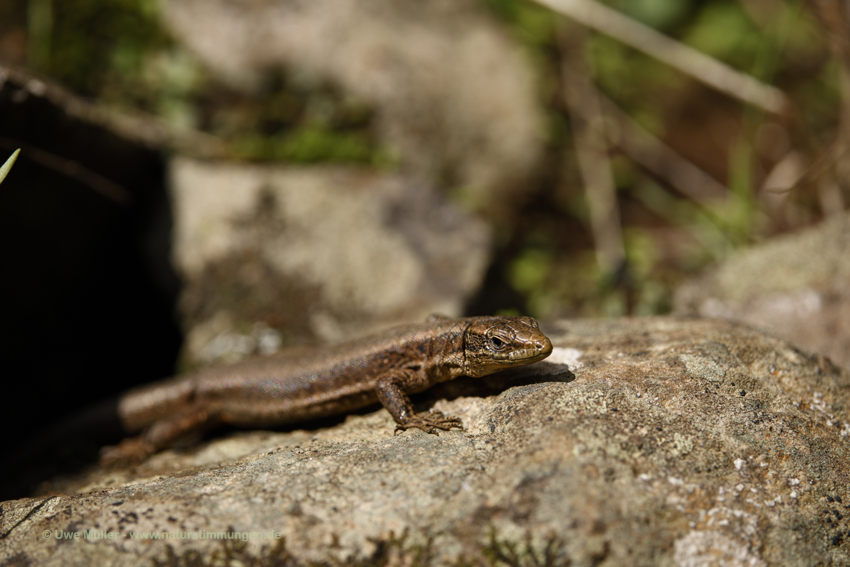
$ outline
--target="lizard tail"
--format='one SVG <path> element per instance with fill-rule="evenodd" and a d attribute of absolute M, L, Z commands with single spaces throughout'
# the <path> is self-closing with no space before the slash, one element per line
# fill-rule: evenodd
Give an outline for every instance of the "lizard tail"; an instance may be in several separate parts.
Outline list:
<path fill-rule="evenodd" d="M 101 447 L 118 441 L 125 435 L 118 414 L 118 398 L 115 397 L 55 420 L 42 429 L 16 440 L 9 449 L 8 459 L 4 459 L 8 466 L 0 467 L 0 501 L 29 495 L 39 488 L 40 482 L 57 474 L 78 470 L 85 464 L 95 462 Z"/>

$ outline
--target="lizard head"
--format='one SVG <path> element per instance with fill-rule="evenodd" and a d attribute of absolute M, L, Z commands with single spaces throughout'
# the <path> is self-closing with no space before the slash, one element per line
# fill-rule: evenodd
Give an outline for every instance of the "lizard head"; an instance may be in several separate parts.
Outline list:
<path fill-rule="evenodd" d="M 530 317 L 498 317 L 481 317 L 472 319 L 465 332 L 465 348 L 464 375 L 474 377 L 484 376 L 508 368 L 532 363 L 546 358 L 552 351 L 552 343 L 540 330 L 536 321 Z"/>

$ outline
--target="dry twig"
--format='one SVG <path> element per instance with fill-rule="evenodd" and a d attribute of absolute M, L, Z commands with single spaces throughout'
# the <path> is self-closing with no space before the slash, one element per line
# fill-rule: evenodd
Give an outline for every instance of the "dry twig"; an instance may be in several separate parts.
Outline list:
<path fill-rule="evenodd" d="M 586 69 L 582 69 L 580 54 L 582 50 L 564 39 L 562 43 L 563 64 L 562 71 L 565 98 L 575 132 L 574 136 L 578 163 L 584 183 L 591 227 L 596 248 L 597 262 L 609 275 L 618 272 L 625 263 L 625 255 L 619 207 L 616 195 L 616 188 L 608 155 L 609 148 L 604 126 L 604 117 L 596 91 L 592 86 Z"/>
<path fill-rule="evenodd" d="M 670 38 L 645 25 L 593 0 L 535 0 L 540 4 L 571 18 L 581 24 L 618 40 L 655 58 L 721 92 L 775 114 L 784 114 L 791 105 L 783 92 L 694 49 Z"/>

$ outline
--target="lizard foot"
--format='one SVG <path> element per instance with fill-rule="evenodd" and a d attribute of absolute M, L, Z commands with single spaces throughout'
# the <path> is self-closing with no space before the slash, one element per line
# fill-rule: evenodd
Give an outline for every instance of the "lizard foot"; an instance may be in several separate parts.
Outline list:
<path fill-rule="evenodd" d="M 449 430 L 453 428 L 463 429 L 461 420 L 457 418 L 446 416 L 442 413 L 438 411 L 431 411 L 431 412 L 415 415 L 409 418 L 403 423 L 396 424 L 395 433 L 413 428 L 419 429 L 430 434 L 437 433 L 437 430 Z"/>
<path fill-rule="evenodd" d="M 106 468 L 118 468 L 140 463 L 141 462 L 156 451 L 152 445 L 141 437 L 126 438 L 119 445 L 113 446 L 103 447 L 100 452 L 100 465 Z"/>

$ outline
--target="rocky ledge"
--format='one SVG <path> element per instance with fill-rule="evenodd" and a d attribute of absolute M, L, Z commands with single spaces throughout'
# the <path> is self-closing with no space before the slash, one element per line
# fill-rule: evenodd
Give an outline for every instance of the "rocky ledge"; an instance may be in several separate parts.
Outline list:
<path fill-rule="evenodd" d="M 462 418 L 466 429 L 431 436 L 414 430 L 394 436 L 390 416 L 382 410 L 351 416 L 337 424 L 309 431 L 245 432 L 222 436 L 186 450 L 161 453 L 135 469 L 108 472 L 96 469 L 73 481 L 55 481 L 52 494 L 0 504 L 0 560 L 4 565 L 127 564 L 335 564 L 610 565 L 747 566 L 850 565 L 850 372 L 784 341 L 741 326 L 713 320 L 654 318 L 626 320 L 563 321 L 547 326 L 556 349 L 546 361 L 487 379 L 458 381 L 417 401 Z"/>

